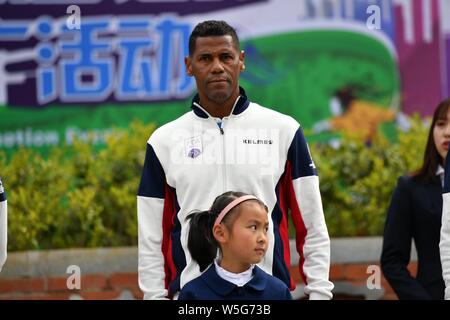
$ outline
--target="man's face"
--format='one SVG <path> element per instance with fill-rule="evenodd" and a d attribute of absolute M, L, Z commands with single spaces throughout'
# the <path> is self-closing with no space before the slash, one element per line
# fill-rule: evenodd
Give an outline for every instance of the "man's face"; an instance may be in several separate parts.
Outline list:
<path fill-rule="evenodd" d="M 205 105 L 213 104 L 222 104 L 230 99 L 236 99 L 239 94 L 239 77 L 240 73 L 244 68 L 244 51 L 240 52 L 234 43 L 231 35 L 223 36 L 201 37 L 196 39 L 195 49 L 191 56 L 185 58 L 185 62 L 188 75 L 195 77 L 201 103 Z"/>

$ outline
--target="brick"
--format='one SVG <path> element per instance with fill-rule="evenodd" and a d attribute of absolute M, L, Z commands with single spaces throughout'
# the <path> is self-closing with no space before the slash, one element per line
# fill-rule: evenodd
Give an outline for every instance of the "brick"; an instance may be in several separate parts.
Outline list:
<path fill-rule="evenodd" d="M 14 279 L 10 279 L 6 280 L 4 279 L 0 279 L 0 292 L 35 292 L 44 291 L 46 282 L 44 278 L 18 278 Z"/>
<path fill-rule="evenodd" d="M 81 297 L 86 300 L 113 300 L 118 298 L 121 292 L 113 290 L 109 290 L 107 291 L 102 291 L 80 292 Z"/>
<path fill-rule="evenodd" d="M 115 273 L 108 278 L 108 282 L 110 287 L 116 289 L 122 289 L 126 288 L 129 289 L 133 289 L 138 288 L 138 277 L 137 273 Z"/>
<path fill-rule="evenodd" d="M 70 295 L 72 294 L 68 293 L 63 293 L 57 292 L 59 293 L 40 293 L 32 294 L 25 299 L 29 300 L 69 300 Z"/>
<path fill-rule="evenodd" d="M 361 280 L 356 280 L 348 281 L 348 283 L 351 283 L 353 285 L 363 287 L 367 287 L 367 280 L 365 279 L 359 279 Z"/>
<path fill-rule="evenodd" d="M 4 294 L 0 295 L 0 300 L 68 300 L 71 294 L 67 293 L 53 293 L 39 292 L 35 292 L 33 293 L 18 293 Z"/>
<path fill-rule="evenodd" d="M 62 291 L 69 290 L 67 287 L 67 278 L 63 278 L 60 277 L 56 278 L 48 278 L 47 281 L 47 290 L 50 291 Z"/>
<path fill-rule="evenodd" d="M 26 298 L 24 298 L 24 294 L 22 293 L 10 293 L 8 294 L 4 294 L 0 295 L 0 301 L 5 300 L 29 300 Z"/>
<path fill-rule="evenodd" d="M 1 293 L 0 296 L 0 300 L 17 300 L 18 298 L 19 297 L 24 295 L 24 293 L 13 292 L 10 292 L 6 293 Z"/>
<path fill-rule="evenodd" d="M 107 283 L 107 279 L 105 276 L 101 275 L 97 275 L 93 274 L 94 275 L 86 275 L 81 277 L 81 290 L 88 290 L 95 289 L 100 290 L 109 288 L 108 287 Z"/>
<path fill-rule="evenodd" d="M 345 275 L 345 269 L 343 265 L 337 264 L 335 264 L 330 266 L 330 270 L 329 277 L 331 281 L 336 280 L 340 280 L 344 279 Z"/>
<path fill-rule="evenodd" d="M 80 282 L 81 290 L 100 290 L 108 288 L 107 281 L 106 277 L 99 275 L 86 275 L 81 277 Z M 78 293 L 80 290 L 72 290 L 67 287 L 67 279 L 69 278 L 63 277 L 53 277 L 47 279 L 47 287 L 49 292 L 56 291 L 69 291 L 72 293 Z"/>
<path fill-rule="evenodd" d="M 344 278 L 348 280 L 366 280 L 370 275 L 370 273 L 367 273 L 367 269 L 368 265 L 362 264 L 352 264 L 350 265 L 345 265 Z"/>

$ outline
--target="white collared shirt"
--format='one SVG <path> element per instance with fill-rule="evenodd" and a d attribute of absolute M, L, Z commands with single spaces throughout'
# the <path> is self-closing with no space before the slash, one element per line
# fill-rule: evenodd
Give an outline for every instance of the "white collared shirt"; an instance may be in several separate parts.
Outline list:
<path fill-rule="evenodd" d="M 214 261 L 217 273 L 221 278 L 236 285 L 240 287 L 244 286 L 247 283 L 253 278 L 253 271 L 254 265 L 251 265 L 251 267 L 245 271 L 240 273 L 233 273 L 228 271 L 224 269 L 218 264 L 217 260 Z"/>

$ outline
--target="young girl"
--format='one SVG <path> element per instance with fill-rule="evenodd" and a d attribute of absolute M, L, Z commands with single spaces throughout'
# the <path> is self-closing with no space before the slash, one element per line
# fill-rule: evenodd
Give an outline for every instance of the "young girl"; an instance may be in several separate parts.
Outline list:
<path fill-rule="evenodd" d="M 269 223 L 268 218 L 268 210 L 264 203 L 254 196 L 239 192 L 226 192 L 216 198 L 209 211 L 192 213 L 187 217 L 190 221 L 190 228 L 188 236 L 188 248 L 193 259 L 199 264 L 202 275 L 186 284 L 182 289 L 179 296 L 179 300 L 220 300 L 224 299 L 237 300 L 245 300 L 258 299 L 271 300 L 292 299 L 289 289 L 282 281 L 268 274 L 255 265 L 263 259 L 268 246 L 267 232 Z M 221 252 L 216 260 L 218 248 Z"/>

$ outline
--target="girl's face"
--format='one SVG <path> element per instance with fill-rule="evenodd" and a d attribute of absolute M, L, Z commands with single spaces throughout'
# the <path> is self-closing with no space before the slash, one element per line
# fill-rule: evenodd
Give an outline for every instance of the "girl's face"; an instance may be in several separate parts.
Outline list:
<path fill-rule="evenodd" d="M 267 234 L 269 223 L 268 218 L 268 214 L 262 206 L 255 201 L 246 201 L 239 205 L 236 218 L 231 221 L 231 230 L 225 227 L 225 241 L 221 243 L 222 255 L 222 259 L 220 265 L 225 269 L 234 273 L 239 273 L 248 269 L 251 264 L 255 264 L 260 262 L 266 253 L 268 246 L 268 239 Z"/>
<path fill-rule="evenodd" d="M 433 129 L 433 135 L 435 143 L 436 148 L 438 152 L 442 159 L 442 164 L 445 159 L 448 151 L 450 140 L 450 107 L 446 113 L 444 118 L 438 118 Z"/>

